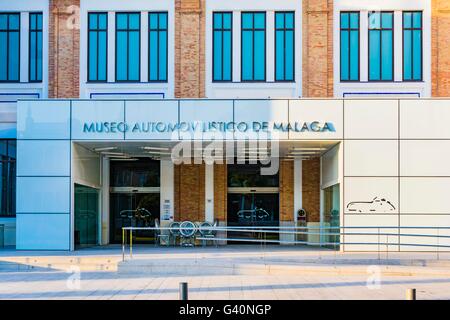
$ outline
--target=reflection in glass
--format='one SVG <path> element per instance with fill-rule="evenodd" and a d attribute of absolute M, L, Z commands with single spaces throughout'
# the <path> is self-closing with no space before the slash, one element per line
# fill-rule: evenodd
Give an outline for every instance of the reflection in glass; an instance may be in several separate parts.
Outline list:
<path fill-rule="evenodd" d="M 324 226 L 329 226 L 334 229 L 330 229 L 330 232 L 338 232 L 340 230 L 332 227 L 340 227 L 340 190 L 339 183 L 328 188 L 324 189 Z M 332 243 L 339 243 L 340 239 L 340 235 L 331 235 L 327 240 Z"/>
<path fill-rule="evenodd" d="M 98 238 L 99 208 L 99 192 L 97 189 L 75 184 L 75 191 L 74 205 L 75 217 L 75 244 L 76 248 L 94 246 L 99 244 Z"/>

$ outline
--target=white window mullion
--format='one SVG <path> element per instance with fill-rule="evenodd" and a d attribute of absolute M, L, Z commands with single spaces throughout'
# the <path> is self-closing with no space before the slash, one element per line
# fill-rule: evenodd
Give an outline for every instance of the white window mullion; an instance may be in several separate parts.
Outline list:
<path fill-rule="evenodd" d="M 141 78 L 141 82 L 147 82 L 148 80 L 148 56 L 149 52 L 148 35 L 148 13 L 146 10 L 145 12 L 141 12 L 141 46 L 140 50 L 141 54 L 140 61 L 141 59 L 141 68 L 140 72 Z"/>
<path fill-rule="evenodd" d="M 368 56 L 369 55 L 368 48 L 368 12 L 369 11 L 365 10 L 360 12 L 360 81 L 368 81 Z"/>
<path fill-rule="evenodd" d="M 20 82 L 29 82 L 29 12 L 21 12 L 20 17 L 20 56 L 18 60 L 20 64 Z"/>
<path fill-rule="evenodd" d="M 242 81 L 241 80 L 241 11 L 234 11 L 233 14 L 233 81 L 238 82 Z"/>
<path fill-rule="evenodd" d="M 402 11 L 395 11 L 394 14 L 394 58 L 394 81 L 402 81 L 403 77 L 402 73 L 404 68 L 402 66 L 403 62 L 403 40 L 402 35 L 403 37 L 402 22 Z"/>
<path fill-rule="evenodd" d="M 274 29 L 274 11 L 267 11 L 266 16 L 266 39 L 267 43 L 266 44 L 266 82 L 273 82 L 275 79 L 275 63 L 274 61 L 275 57 L 274 52 L 275 48 Z"/>
<path fill-rule="evenodd" d="M 108 71 L 107 78 L 108 82 L 115 82 L 115 53 L 116 55 L 115 48 L 115 13 L 113 12 L 109 12 L 108 15 L 108 35 L 107 33 L 108 41 L 108 51 L 107 55 L 108 63 Z"/>

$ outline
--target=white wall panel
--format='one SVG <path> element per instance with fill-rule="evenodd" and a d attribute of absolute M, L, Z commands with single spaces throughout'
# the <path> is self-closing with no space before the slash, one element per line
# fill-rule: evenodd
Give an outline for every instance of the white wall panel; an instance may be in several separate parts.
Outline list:
<path fill-rule="evenodd" d="M 401 210 L 402 214 L 450 214 L 450 203 L 449 199 L 450 183 L 450 178 L 438 177 L 405 177 L 400 179 L 400 190 Z"/>
<path fill-rule="evenodd" d="M 440 229 L 439 231 L 436 229 L 423 229 L 423 227 L 450 227 L 450 215 L 404 215 L 400 217 L 400 223 L 401 227 L 420 227 L 417 229 L 408 229 L 410 228 L 401 229 L 401 234 L 416 234 L 420 236 L 400 236 L 400 243 L 405 245 L 400 246 L 400 251 L 450 251 L 450 238 L 438 238 L 438 236 L 450 236 L 450 229 Z M 432 235 L 432 237 L 424 237 L 419 235 Z M 422 246 L 407 245 L 409 244 L 418 244 Z M 448 247 L 438 247 L 439 245 Z"/>
<path fill-rule="evenodd" d="M 19 101 L 17 104 L 17 139 L 70 139 L 70 101 L 62 101 L 55 100 L 51 101 Z"/>
<path fill-rule="evenodd" d="M 70 176 L 70 140 L 17 140 L 17 176 Z"/>
<path fill-rule="evenodd" d="M 345 126 L 344 139 L 398 139 L 398 100 L 344 100 L 344 120 Z"/>
<path fill-rule="evenodd" d="M 448 124 L 448 119 L 450 119 L 450 104 L 448 100 L 400 100 L 400 135 L 401 139 L 450 139 L 450 127 Z"/>
<path fill-rule="evenodd" d="M 403 140 L 401 143 L 401 164 L 400 168 L 402 176 L 450 176 L 450 167 L 449 163 L 450 155 L 450 140 Z"/>
<path fill-rule="evenodd" d="M 374 177 L 370 178 L 360 177 L 346 177 L 344 180 L 344 199 L 345 213 L 352 213 L 359 214 L 363 213 L 374 214 L 394 214 L 398 213 L 398 178 L 382 177 Z M 382 203 L 374 201 L 375 198 L 380 199 L 384 199 L 387 201 Z M 388 200 L 392 205 L 392 206 L 387 203 Z"/>
<path fill-rule="evenodd" d="M 340 145 L 333 148 L 325 153 L 322 157 L 322 162 L 321 181 L 322 189 L 328 187 L 337 183 L 339 183 L 339 175 L 340 171 L 339 164 L 339 151 Z"/>
<path fill-rule="evenodd" d="M 70 214 L 17 214 L 17 237 L 16 248 L 19 250 L 69 250 L 70 220 Z"/>
<path fill-rule="evenodd" d="M 345 176 L 394 176 L 398 175 L 398 140 L 346 140 L 344 143 L 345 171 Z"/>
<path fill-rule="evenodd" d="M 77 144 L 73 144 L 72 155 L 73 160 L 72 165 L 72 177 L 74 182 L 80 184 L 91 187 L 98 188 L 101 186 L 100 167 L 100 156 L 96 153 L 92 152 L 84 147 Z"/>
<path fill-rule="evenodd" d="M 17 202 L 16 207 L 17 213 L 70 213 L 70 177 L 17 177 Z"/>

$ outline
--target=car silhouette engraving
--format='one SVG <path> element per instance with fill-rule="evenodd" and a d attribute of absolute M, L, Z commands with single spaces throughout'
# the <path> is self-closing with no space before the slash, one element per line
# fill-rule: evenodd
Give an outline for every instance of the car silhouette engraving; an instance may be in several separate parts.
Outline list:
<path fill-rule="evenodd" d="M 349 212 L 368 213 L 366 212 L 374 213 L 372 212 L 381 213 L 387 213 L 395 211 L 395 206 L 389 201 L 383 198 L 376 197 L 371 201 L 357 201 L 348 203 L 347 208 Z"/>
<path fill-rule="evenodd" d="M 152 215 L 147 209 L 143 208 L 139 208 L 135 210 L 122 210 L 119 214 L 122 218 L 126 218 L 131 219 L 135 218 L 138 219 L 147 219 L 151 218 Z"/>
<path fill-rule="evenodd" d="M 237 212 L 237 216 L 241 219 L 245 219 L 252 220 L 257 218 L 261 220 L 262 220 L 270 216 L 268 212 L 265 210 L 264 209 L 255 207 L 255 209 L 246 209 L 240 210 Z"/>

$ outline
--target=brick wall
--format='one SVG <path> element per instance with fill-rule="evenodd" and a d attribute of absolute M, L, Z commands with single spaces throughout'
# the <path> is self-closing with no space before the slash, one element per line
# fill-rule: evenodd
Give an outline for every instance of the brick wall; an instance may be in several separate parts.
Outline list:
<path fill-rule="evenodd" d="M 79 0 L 50 0 L 50 6 L 49 29 L 49 98 L 79 98 L 79 44 L 80 40 L 79 23 Z"/>
<path fill-rule="evenodd" d="M 302 162 L 302 185 L 303 197 L 302 199 L 303 207 L 308 214 L 308 222 L 320 222 L 320 159 L 318 158 L 316 159 L 306 160 Z"/>
<path fill-rule="evenodd" d="M 294 207 L 294 161 L 280 161 L 280 176 L 279 180 L 280 206 L 279 214 L 280 212 L 280 221 L 294 221 L 294 213 L 293 215 Z"/>
<path fill-rule="evenodd" d="M 303 24 L 302 28 L 303 42 L 303 97 L 333 97 L 333 0 L 303 0 Z"/>
<path fill-rule="evenodd" d="M 432 0 L 432 97 L 450 97 L 450 16 L 450 1 L 446 0 Z"/>
<path fill-rule="evenodd" d="M 175 9 L 175 97 L 179 98 L 197 98 L 205 96 L 205 4 L 205 0 L 176 0 Z"/>
<path fill-rule="evenodd" d="M 175 221 L 182 221 L 186 220 L 197 221 L 204 221 L 205 215 L 205 165 L 185 164 L 175 166 L 175 175 L 174 179 L 175 189 L 175 202 L 174 206 L 175 214 Z"/>
<path fill-rule="evenodd" d="M 227 164 L 215 164 L 214 167 L 214 218 L 222 222 L 226 222 L 227 218 Z"/>

